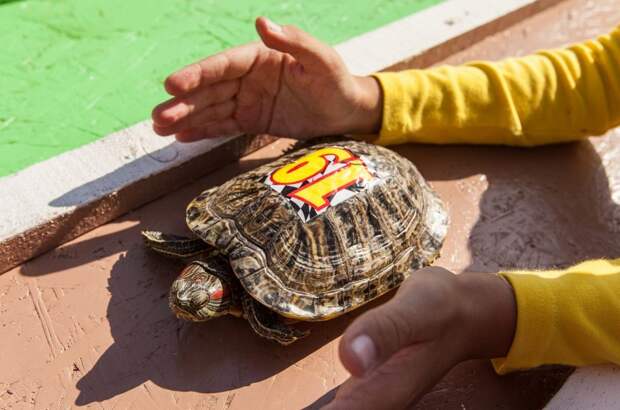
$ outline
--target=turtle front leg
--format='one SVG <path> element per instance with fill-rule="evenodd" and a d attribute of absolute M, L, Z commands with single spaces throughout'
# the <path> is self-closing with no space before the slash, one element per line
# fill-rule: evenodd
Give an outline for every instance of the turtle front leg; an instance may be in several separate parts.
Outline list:
<path fill-rule="evenodd" d="M 204 241 L 196 237 L 190 238 L 154 231 L 142 231 L 141 233 L 147 247 L 164 256 L 182 259 L 187 259 L 192 258 L 201 254 L 211 248 Z"/>
<path fill-rule="evenodd" d="M 255 332 L 262 337 L 276 341 L 283 345 L 288 345 L 298 340 L 307 336 L 310 332 L 300 330 L 294 327 L 284 324 L 284 318 L 273 312 L 268 309 L 245 293 L 242 298 L 242 305 L 244 316 L 248 321 Z"/>

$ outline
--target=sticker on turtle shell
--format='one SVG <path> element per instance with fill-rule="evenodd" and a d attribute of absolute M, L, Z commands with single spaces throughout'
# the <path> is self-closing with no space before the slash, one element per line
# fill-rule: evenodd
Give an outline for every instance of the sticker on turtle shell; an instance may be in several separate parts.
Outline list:
<path fill-rule="evenodd" d="M 273 171 L 266 176 L 263 182 L 284 196 L 294 208 L 301 219 L 306 222 L 326 211 L 330 206 L 334 206 L 354 196 L 361 191 L 366 190 L 377 177 L 368 160 L 361 156 L 357 156 L 348 150 L 337 146 L 332 146 L 319 149 Z"/>

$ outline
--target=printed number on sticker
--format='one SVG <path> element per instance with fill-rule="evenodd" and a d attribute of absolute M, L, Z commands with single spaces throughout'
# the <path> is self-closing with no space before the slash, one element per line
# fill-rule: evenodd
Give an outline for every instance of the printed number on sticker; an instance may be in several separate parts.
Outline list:
<path fill-rule="evenodd" d="M 312 212 L 302 212 L 301 217 L 305 220 L 309 219 L 322 211 L 327 207 L 350 197 L 363 188 L 374 177 L 367 167 L 363 159 L 340 147 L 326 147 L 309 154 L 272 172 L 265 182 L 273 188 L 290 199 L 299 210 L 304 204 L 310 207 Z"/>

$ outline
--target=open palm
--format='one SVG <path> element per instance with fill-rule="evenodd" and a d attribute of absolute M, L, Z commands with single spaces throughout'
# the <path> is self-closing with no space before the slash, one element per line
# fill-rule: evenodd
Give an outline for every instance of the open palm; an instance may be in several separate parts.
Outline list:
<path fill-rule="evenodd" d="M 244 45 L 207 58 L 172 74 L 166 79 L 165 88 L 174 97 L 158 106 L 153 111 L 154 130 L 161 135 L 175 135 L 179 141 L 192 141 L 205 138 L 246 133 L 264 133 L 303 139 L 321 135 L 340 133 L 371 133 L 378 127 L 380 113 L 379 88 L 374 79 L 352 76 L 334 49 L 293 26 L 278 26 L 266 19 L 258 18 L 255 25 L 262 41 Z"/>

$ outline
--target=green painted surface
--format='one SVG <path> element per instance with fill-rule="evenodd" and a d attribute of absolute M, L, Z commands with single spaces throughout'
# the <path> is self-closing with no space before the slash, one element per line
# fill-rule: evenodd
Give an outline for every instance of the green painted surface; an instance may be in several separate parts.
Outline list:
<path fill-rule="evenodd" d="M 148 118 L 153 105 L 165 98 L 161 82 L 171 71 L 202 57 L 257 38 L 253 26 L 254 17 L 265 14 L 277 22 L 296 24 L 333 45 L 444 0 L 311 0 L 26 0 L 20 1 L 0 0 L 0 176 L 13 173 L 27 166 L 95 140 L 100 137 Z"/>

